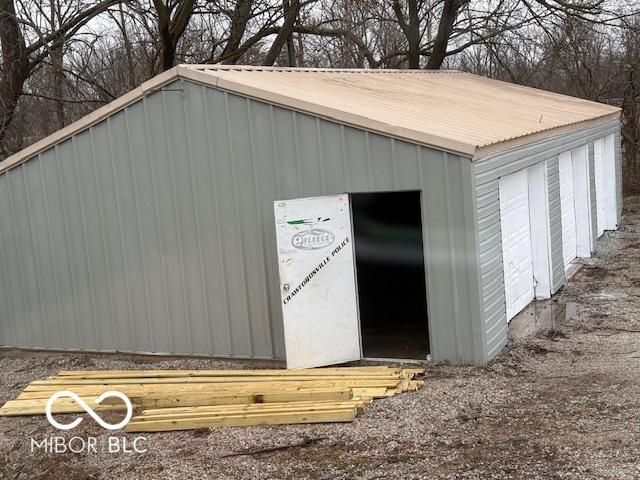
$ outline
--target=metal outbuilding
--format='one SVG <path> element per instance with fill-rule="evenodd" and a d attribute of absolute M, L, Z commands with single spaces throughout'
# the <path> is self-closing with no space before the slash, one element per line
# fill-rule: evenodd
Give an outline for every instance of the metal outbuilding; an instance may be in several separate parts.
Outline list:
<path fill-rule="evenodd" d="M 365 357 L 424 358 L 455 363 L 487 364 L 507 344 L 507 323 L 534 299 L 548 298 L 563 286 L 576 258 L 590 257 L 604 231 L 617 229 L 622 213 L 620 130 L 620 108 L 452 71 L 406 71 L 287 69 L 232 66 L 181 65 L 159 75 L 128 94 L 0 163 L 0 345 L 15 347 L 285 359 L 293 366 L 317 365 Z"/>

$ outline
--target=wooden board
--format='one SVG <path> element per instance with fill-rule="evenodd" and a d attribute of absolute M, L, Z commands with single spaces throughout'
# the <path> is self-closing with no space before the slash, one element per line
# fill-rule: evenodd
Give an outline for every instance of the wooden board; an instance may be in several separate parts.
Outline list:
<path fill-rule="evenodd" d="M 122 371 L 66 371 L 43 380 L 36 380 L 27 386 L 16 399 L 8 401 L 0 410 L 1 416 L 43 415 L 49 396 L 61 390 L 70 390 L 77 394 L 94 410 L 124 411 L 126 406 L 118 399 L 107 398 L 99 405 L 94 400 L 101 394 L 110 390 L 120 391 L 129 397 L 138 414 L 127 427 L 126 431 L 164 431 L 229 426 L 295 423 L 340 422 L 352 421 L 374 399 L 416 390 L 425 383 L 421 380 L 414 380 L 415 376 L 424 373 L 424 369 L 403 369 L 384 367 L 334 367 L 304 370 L 144 370 Z M 86 413 L 72 399 L 62 398 L 53 403 L 53 413 Z"/>
<path fill-rule="evenodd" d="M 185 430 L 214 427 L 292 424 L 338 422 L 350 422 L 354 420 L 356 414 L 353 409 L 341 409 L 337 410 L 306 412 L 296 412 L 249 414 L 220 417 L 203 417 L 195 419 L 175 420 L 162 420 L 147 422 L 132 421 L 125 428 L 125 432 L 147 432 Z"/>
<path fill-rule="evenodd" d="M 202 418 L 225 417 L 239 415 L 248 415 L 272 413 L 285 413 L 306 412 L 329 411 L 347 409 L 353 410 L 356 414 L 364 408 L 353 403 L 353 402 L 338 403 L 299 405 L 295 403 L 288 405 L 271 405 L 267 408 L 260 408 L 238 407 L 231 409 L 210 410 L 212 409 L 160 414 L 149 414 L 145 412 L 141 415 L 134 418 L 132 421 L 141 422 L 150 422 L 164 420 L 180 420 Z"/>
<path fill-rule="evenodd" d="M 321 368 L 292 370 L 275 369 L 255 370 L 131 370 L 109 371 L 62 371 L 58 373 L 58 377 L 83 378 L 87 379 L 132 378 L 155 378 L 201 376 L 207 377 L 270 376 L 338 376 L 369 375 L 373 376 L 386 375 L 397 375 L 402 371 L 398 368 L 384 367 L 338 367 L 334 368 L 325 367 Z"/>
<path fill-rule="evenodd" d="M 317 390 L 286 392 L 267 392 L 252 394 L 216 394 L 197 392 L 185 394 L 168 394 L 161 392 L 155 392 L 150 394 L 130 397 L 133 403 L 143 408 L 163 408 L 193 406 L 207 406 L 244 404 L 255 403 L 269 403 L 303 401 L 339 401 L 350 400 L 353 394 L 351 389 L 325 390 Z M 109 398 L 104 401 L 118 400 Z"/>
<path fill-rule="evenodd" d="M 33 382 L 25 388 L 25 391 L 58 391 L 62 387 L 67 388 L 74 387 L 79 388 L 88 387 L 101 388 L 108 385 L 114 389 L 142 387 L 147 388 L 154 386 L 161 389 L 171 388 L 200 386 L 206 388 L 226 388 L 230 387 L 241 388 L 252 388 L 269 386 L 276 387 L 293 386 L 299 388 L 355 387 L 381 387 L 394 388 L 398 386 L 400 380 L 396 377 L 375 377 L 370 379 L 355 378 L 297 380 L 275 379 L 269 380 L 239 381 L 235 380 L 222 382 L 203 380 L 199 378 L 189 378 L 184 380 L 170 379 L 149 379 L 157 381 L 148 381 L 142 382 L 138 379 L 119 379 L 113 382 L 105 381 L 96 381 L 90 380 L 87 384 L 80 382 L 49 383 Z"/>
<path fill-rule="evenodd" d="M 229 405 L 207 406 L 182 407 L 151 409 L 145 409 L 139 414 L 142 416 L 170 415 L 175 414 L 201 412 L 220 412 L 236 410 L 251 411 L 264 411 L 272 409 L 277 409 L 285 407 L 298 407 L 329 406 L 364 407 L 368 402 L 358 399 L 353 399 L 344 401 L 321 401 L 279 402 L 267 404 L 247 404 Z"/>
<path fill-rule="evenodd" d="M 38 415 L 44 415 L 47 401 L 47 399 L 42 400 L 32 401 L 15 400 L 6 402 L 0 410 L 0 416 L 15 416 Z M 60 401 L 53 404 L 51 411 L 56 414 L 71 413 L 85 413 L 85 410 L 79 405 L 74 402 L 64 402 Z M 100 404 L 96 404 L 93 398 L 82 398 L 94 411 L 125 411 L 127 407 L 123 404 L 118 405 Z"/>
<path fill-rule="evenodd" d="M 332 376 L 313 376 L 309 375 L 299 376 L 288 375 L 286 376 L 253 376 L 213 377 L 197 376 L 158 378 L 122 378 L 112 379 L 98 378 L 92 379 L 78 378 L 54 378 L 31 382 L 30 387 L 40 386 L 57 387 L 69 385 L 105 385 L 116 384 L 120 385 L 157 384 L 216 383 L 226 384 L 233 383 L 296 382 L 301 383 L 314 382 L 318 384 L 323 383 L 332 384 L 338 382 L 342 384 L 357 382 L 362 385 L 391 386 L 398 383 L 398 375 L 374 375 Z"/>

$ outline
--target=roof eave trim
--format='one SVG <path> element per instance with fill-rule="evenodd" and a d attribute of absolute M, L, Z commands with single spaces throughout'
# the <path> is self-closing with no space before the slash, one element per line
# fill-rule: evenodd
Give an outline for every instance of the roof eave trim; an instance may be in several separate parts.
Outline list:
<path fill-rule="evenodd" d="M 174 80 L 178 77 L 178 67 L 174 67 L 145 82 L 128 93 L 101 107 L 78 120 L 8 157 L 0 163 L 0 174 L 22 164 L 31 158 L 100 122 L 111 115 L 123 109 Z"/>
<path fill-rule="evenodd" d="M 599 124 L 608 122 L 615 119 L 620 119 L 622 110 L 618 109 L 617 111 L 597 117 L 545 130 L 531 134 L 483 146 L 478 147 L 475 153 L 472 157 L 472 161 L 480 161 L 506 152 L 512 150 L 570 132 L 578 128 L 585 128 Z"/>

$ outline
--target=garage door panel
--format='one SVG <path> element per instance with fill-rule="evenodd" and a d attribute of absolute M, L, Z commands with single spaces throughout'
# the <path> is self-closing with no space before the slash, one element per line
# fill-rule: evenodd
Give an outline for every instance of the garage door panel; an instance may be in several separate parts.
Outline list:
<path fill-rule="evenodd" d="M 577 257 L 587 258 L 591 257 L 593 237 L 591 206 L 591 200 L 592 196 L 591 187 L 587 145 L 571 151 L 573 171 L 573 192 L 575 215 L 576 231 Z"/>
<path fill-rule="evenodd" d="M 571 152 L 567 152 L 560 155 L 559 162 L 559 180 L 560 184 L 561 216 L 563 247 L 563 255 L 565 270 L 577 257 L 577 236 L 574 197 L 573 168 L 572 163 Z"/>
<path fill-rule="evenodd" d="M 615 171 L 615 153 L 614 136 L 610 135 L 604 138 L 594 141 L 594 156 L 596 195 L 597 228 L 599 237 L 607 230 L 615 230 L 617 226 L 616 172 Z"/>
<path fill-rule="evenodd" d="M 500 184 L 501 235 L 502 239 L 505 298 L 508 319 L 512 318 L 534 298 L 533 268 L 531 238 L 529 215 L 528 179 L 526 170 L 501 178 Z"/>
<path fill-rule="evenodd" d="M 606 200 L 604 211 L 605 209 L 605 230 L 615 230 L 618 226 L 617 208 L 618 200 L 617 195 L 616 172 L 615 136 L 611 134 L 604 139 L 603 154 L 604 197 Z"/>
<path fill-rule="evenodd" d="M 594 162 L 595 184 L 596 206 L 597 237 L 599 237 L 605 232 L 606 216 L 606 203 L 604 173 L 604 150 L 605 144 L 604 139 L 599 139 L 594 142 Z"/>

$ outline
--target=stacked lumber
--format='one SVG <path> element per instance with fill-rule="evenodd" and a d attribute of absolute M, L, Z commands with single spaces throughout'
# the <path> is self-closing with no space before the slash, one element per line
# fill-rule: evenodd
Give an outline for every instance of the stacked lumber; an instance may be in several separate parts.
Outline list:
<path fill-rule="evenodd" d="M 131 401 L 137 413 L 124 430 L 132 432 L 144 432 L 182 430 L 222 426 L 339 422 L 351 422 L 374 399 L 417 390 L 424 382 L 413 377 L 423 373 L 424 369 L 404 369 L 381 366 L 366 367 L 340 367 L 297 370 L 153 370 L 60 371 L 57 375 L 30 383 L 17 398 L 6 402 L 0 410 L 0 416 L 43 415 L 50 395 L 63 390 L 73 391 L 95 411 L 122 411 L 127 408 L 118 398 L 107 398 L 99 405 L 95 401 L 103 392 L 115 390 L 124 393 Z M 52 413 L 83 413 L 84 409 L 70 398 L 60 398 L 53 404 Z"/>

